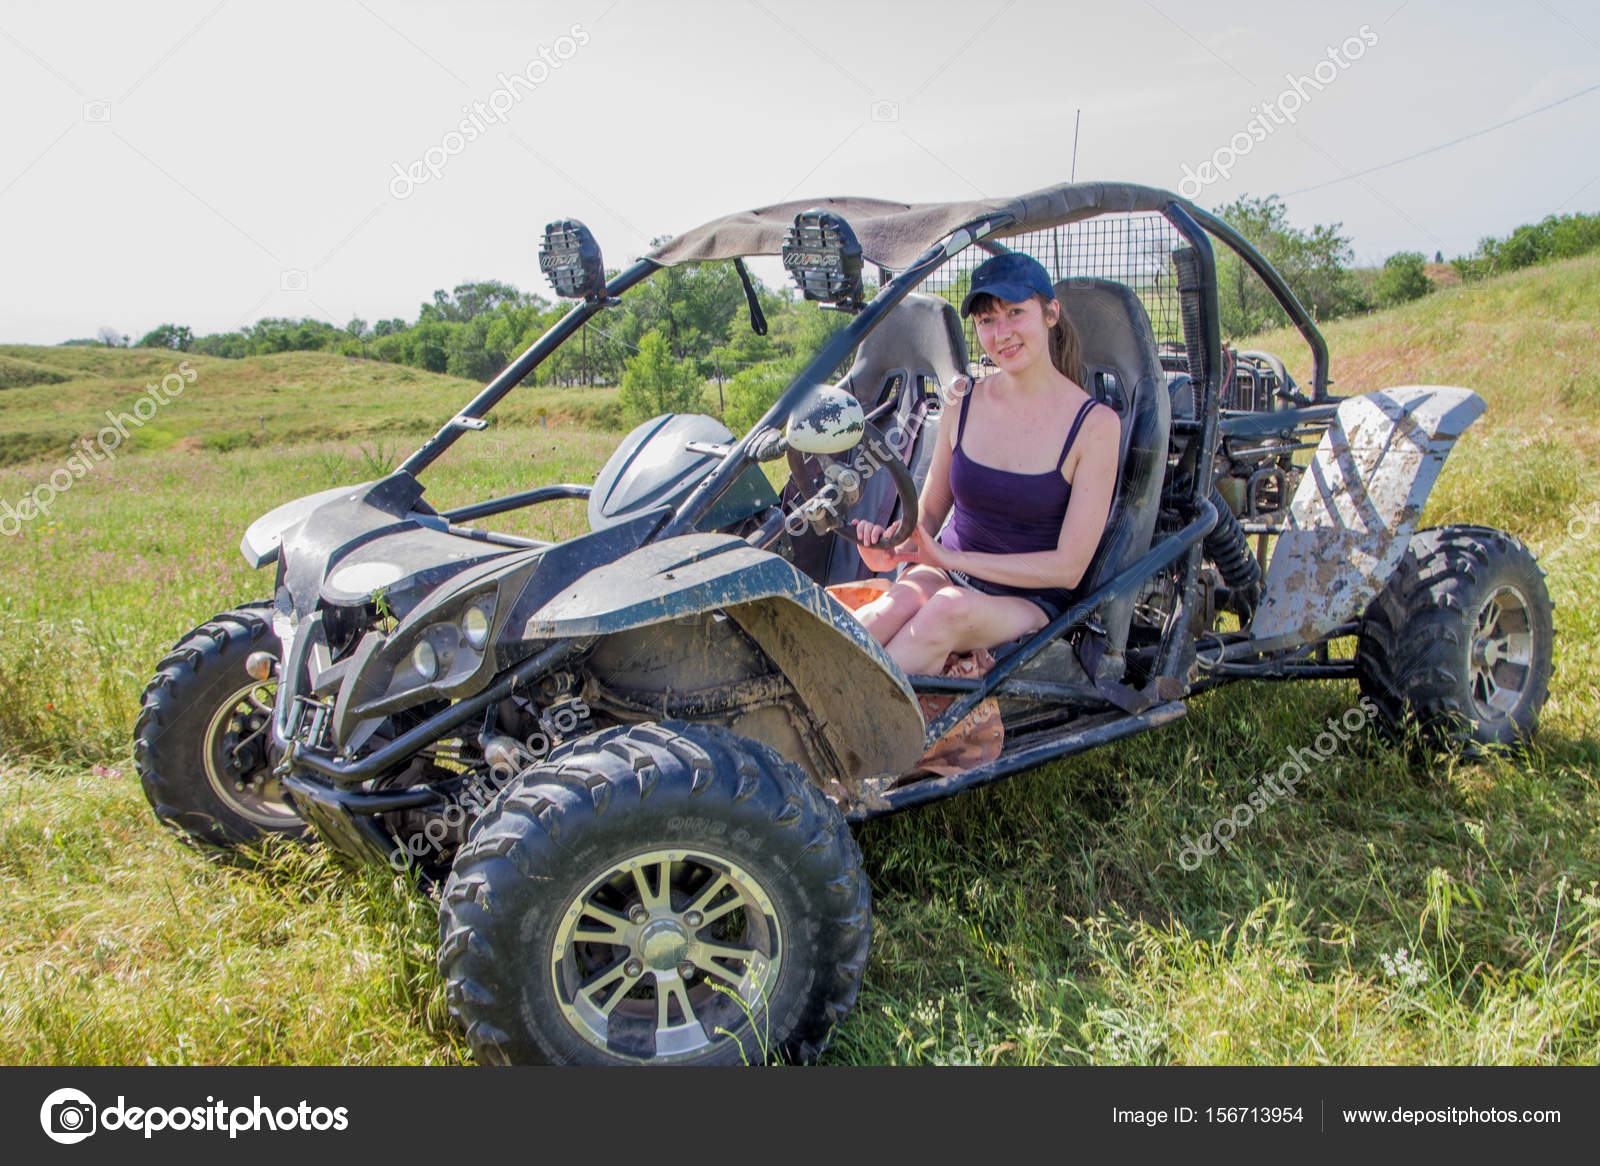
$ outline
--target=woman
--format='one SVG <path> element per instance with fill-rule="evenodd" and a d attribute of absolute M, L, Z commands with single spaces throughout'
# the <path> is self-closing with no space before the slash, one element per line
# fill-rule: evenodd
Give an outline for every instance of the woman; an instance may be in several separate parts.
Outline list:
<path fill-rule="evenodd" d="M 907 674 L 938 674 L 948 655 L 992 647 L 1038 630 L 1066 609 L 1093 556 L 1107 521 L 1114 489 L 1121 423 L 1114 409 L 1098 404 L 1076 381 L 1082 374 L 1079 340 L 1062 311 L 1045 268 L 1026 254 L 1008 253 L 988 259 L 975 270 L 960 313 L 974 318 L 979 342 L 1000 370 L 975 383 L 963 377 L 950 391 L 960 397 L 959 418 L 953 426 L 949 405 L 919 502 L 921 522 L 910 540 L 891 550 L 878 547 L 886 528 L 858 519 L 855 524 L 864 563 L 875 573 L 910 564 L 882 597 L 856 610 L 859 618 Z M 949 513 L 952 520 L 939 539 L 934 536 Z"/>

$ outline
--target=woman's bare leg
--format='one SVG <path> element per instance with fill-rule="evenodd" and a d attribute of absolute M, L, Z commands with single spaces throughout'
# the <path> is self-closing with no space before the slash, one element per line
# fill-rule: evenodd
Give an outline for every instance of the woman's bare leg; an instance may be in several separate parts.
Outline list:
<path fill-rule="evenodd" d="M 1028 600 L 1013 596 L 994 596 L 948 584 L 936 590 L 886 644 L 888 653 L 907 674 L 937 675 L 950 652 L 960 653 L 995 646 L 1042 628 L 1047 621 L 1042 609 Z"/>
<path fill-rule="evenodd" d="M 948 576 L 941 570 L 922 564 L 914 564 L 880 597 L 854 610 L 854 614 L 880 644 L 887 644 L 940 587 L 949 585 Z"/>

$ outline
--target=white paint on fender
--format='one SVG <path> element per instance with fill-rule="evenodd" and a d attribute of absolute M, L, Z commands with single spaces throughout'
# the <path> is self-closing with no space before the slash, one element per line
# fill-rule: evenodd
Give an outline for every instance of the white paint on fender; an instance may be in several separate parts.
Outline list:
<path fill-rule="evenodd" d="M 1253 639 L 1262 650 L 1312 642 L 1359 615 L 1387 581 L 1403 555 L 1454 441 L 1486 410 L 1483 400 L 1469 389 L 1443 386 L 1404 386 L 1369 393 L 1341 402 L 1295 492 L 1285 533 L 1276 540 L 1263 584 L 1263 595 L 1251 627 Z"/>

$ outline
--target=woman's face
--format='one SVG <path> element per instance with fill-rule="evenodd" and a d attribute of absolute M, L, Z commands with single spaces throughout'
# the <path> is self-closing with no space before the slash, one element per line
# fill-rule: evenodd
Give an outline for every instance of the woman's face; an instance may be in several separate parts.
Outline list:
<path fill-rule="evenodd" d="M 978 338 L 985 352 L 993 359 L 1001 370 L 1012 373 L 1025 369 L 1039 359 L 1049 362 L 1048 329 L 1045 312 L 1037 299 L 1031 298 L 1019 303 L 991 299 L 986 308 L 972 313 Z"/>

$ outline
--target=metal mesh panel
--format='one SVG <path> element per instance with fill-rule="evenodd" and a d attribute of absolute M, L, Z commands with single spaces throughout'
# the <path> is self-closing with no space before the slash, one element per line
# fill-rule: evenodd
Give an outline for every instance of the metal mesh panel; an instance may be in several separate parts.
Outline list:
<path fill-rule="evenodd" d="M 1128 286 L 1143 303 L 1161 351 L 1182 351 L 1184 337 L 1179 307 L 1177 275 L 1170 255 L 1188 242 L 1163 216 L 1154 213 L 1104 215 L 1048 230 L 1007 237 L 998 241 L 1009 250 L 1027 253 L 1042 263 L 1054 282 L 1073 277 L 1096 277 L 1115 281 Z M 990 256 L 981 249 L 973 246 L 946 263 L 918 287 L 919 291 L 942 296 L 958 307 L 970 283 L 971 270 Z M 974 374 L 981 351 L 971 319 L 963 321 Z"/>

